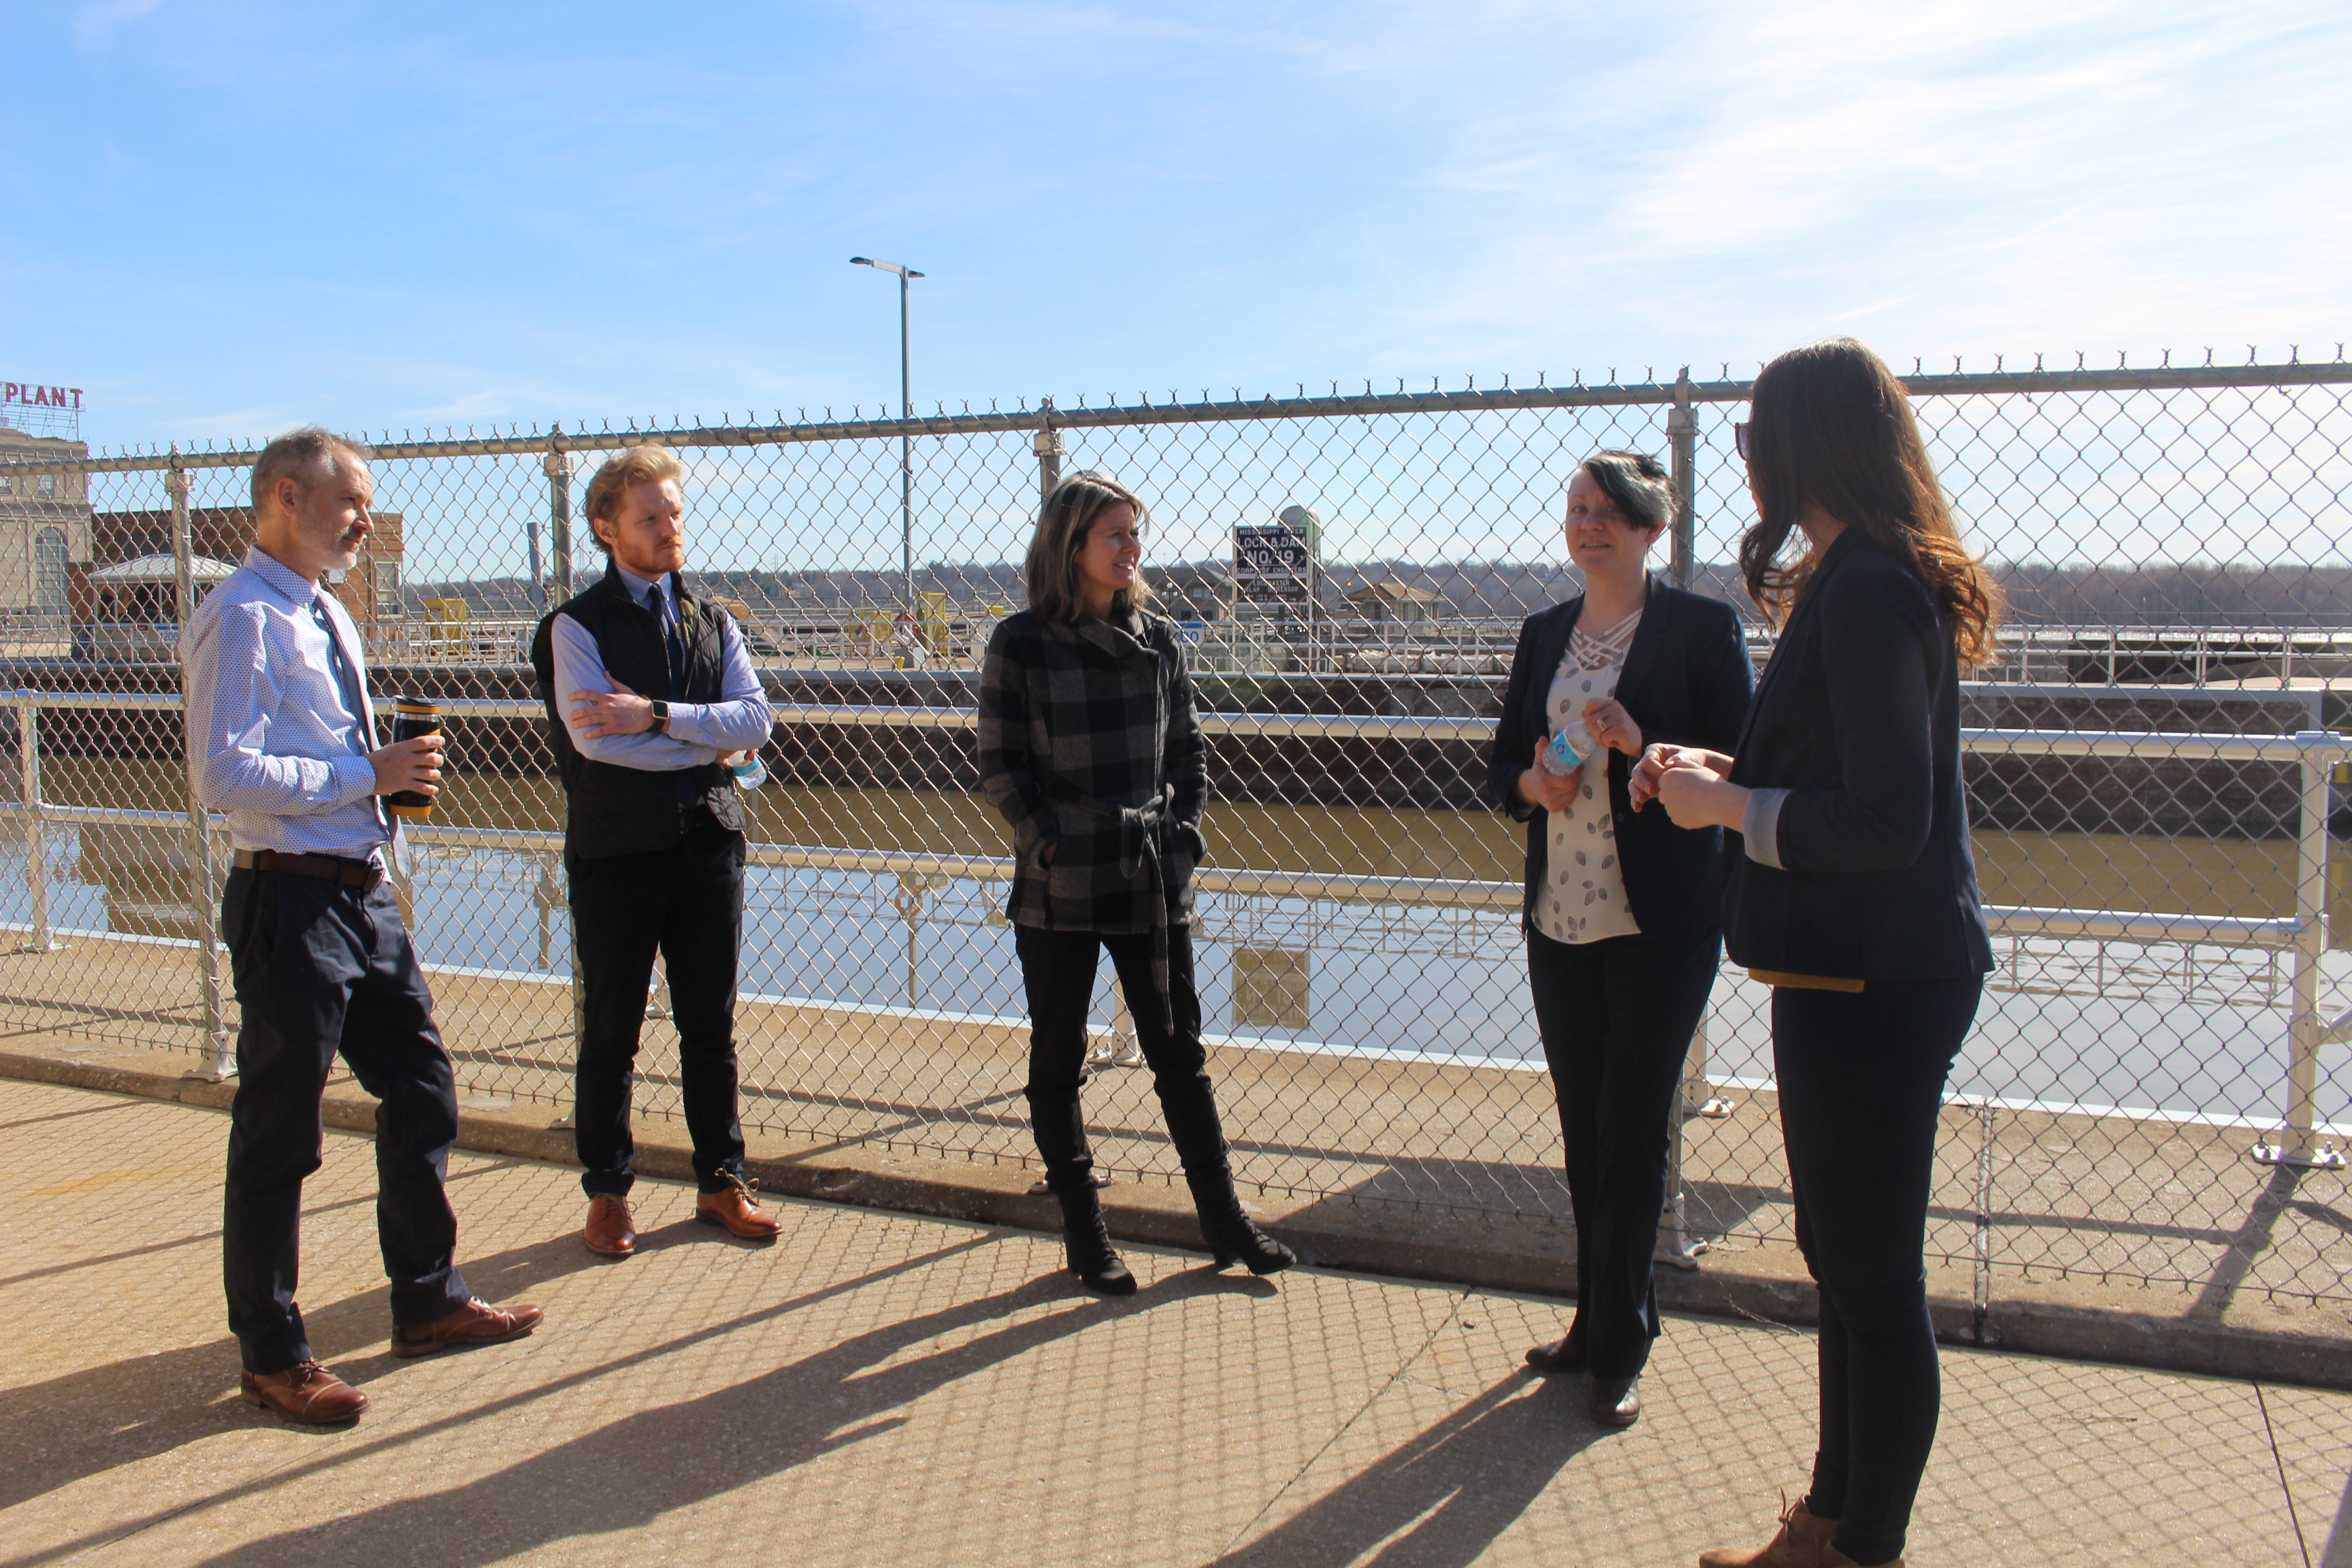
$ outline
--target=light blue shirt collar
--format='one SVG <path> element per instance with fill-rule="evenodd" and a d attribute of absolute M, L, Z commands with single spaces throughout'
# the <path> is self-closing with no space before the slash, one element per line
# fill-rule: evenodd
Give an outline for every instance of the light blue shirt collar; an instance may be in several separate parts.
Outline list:
<path fill-rule="evenodd" d="M 641 606 L 646 605 L 649 594 L 654 587 L 666 585 L 667 574 L 656 579 L 643 578 L 614 562 L 612 565 L 621 577 L 633 601 Z"/>
<path fill-rule="evenodd" d="M 249 545 L 244 558 L 243 564 L 257 574 L 267 584 L 297 606 L 306 605 L 321 593 L 321 585 L 300 575 L 257 545 Z"/>

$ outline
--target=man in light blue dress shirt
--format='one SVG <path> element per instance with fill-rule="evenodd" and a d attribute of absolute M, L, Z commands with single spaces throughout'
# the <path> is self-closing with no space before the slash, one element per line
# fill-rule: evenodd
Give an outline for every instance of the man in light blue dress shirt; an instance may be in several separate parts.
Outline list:
<path fill-rule="evenodd" d="M 241 1018 L 226 1186 L 223 1265 L 231 1328 L 240 1344 L 243 1397 L 294 1421 L 320 1426 L 356 1419 L 368 1399 L 315 1362 L 296 1300 L 302 1182 L 323 1163 L 322 1091 L 338 1052 L 377 1099 L 378 1229 L 391 1290 L 394 1353 L 407 1356 L 520 1338 L 541 1321 L 537 1307 L 494 1308 L 473 1298 L 455 1261 L 456 1221 L 446 1194 L 446 1162 L 457 1132 L 453 1067 L 432 1019 L 432 1000 L 385 875 L 394 833 L 381 797 L 408 789 L 435 795 L 441 777 L 439 736 L 375 746 L 362 641 L 349 614 L 320 584 L 328 572 L 350 569 L 371 530 L 373 487 L 364 447 L 314 426 L 278 438 L 260 454 L 252 471 L 256 544 L 190 618 L 180 643 L 187 686 L 186 752 L 196 795 L 227 818 L 234 855 L 221 909 Z"/>

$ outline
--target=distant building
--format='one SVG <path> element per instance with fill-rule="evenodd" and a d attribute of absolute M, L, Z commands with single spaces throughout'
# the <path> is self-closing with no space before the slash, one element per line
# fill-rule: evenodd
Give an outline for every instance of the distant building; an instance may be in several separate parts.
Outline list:
<path fill-rule="evenodd" d="M 75 616 L 74 656 L 116 662 L 168 662 L 173 658 L 177 638 L 177 562 L 172 554 L 151 554 L 116 564 L 88 570 L 82 583 L 92 606 L 90 615 Z M 237 569 L 234 563 L 197 554 L 190 563 L 192 593 L 195 603 Z"/>
<path fill-rule="evenodd" d="M 1231 618 L 1234 613 L 1236 590 L 1232 570 L 1217 563 L 1173 563 L 1147 568 L 1146 576 L 1152 592 L 1154 608 L 1181 622 L 1210 622 Z"/>
<path fill-rule="evenodd" d="M 1345 594 L 1343 597 L 1363 618 L 1380 623 L 1423 624 L 1436 619 L 1444 604 L 1443 596 L 1430 589 L 1392 582 L 1375 582 Z"/>
<path fill-rule="evenodd" d="M 16 622 L 46 621 L 62 625 L 69 614 L 73 569 L 92 559 L 93 533 L 85 475 L 78 471 L 44 474 L 18 474 L 0 478 L 0 616 Z M 88 448 L 80 440 L 36 435 L 0 424 L 0 461 L 70 460 L 87 458 Z"/>
<path fill-rule="evenodd" d="M 90 544 L 87 556 L 69 570 L 69 595 L 77 648 L 84 657 L 120 658 L 109 649 L 151 649 L 175 637 L 176 577 L 169 509 L 87 513 Z M 353 568 L 331 588 L 362 628 L 405 618 L 403 513 L 378 511 L 371 514 L 374 528 Z M 194 573 L 198 600 L 209 584 L 209 567 L 240 563 L 255 534 L 250 507 L 190 508 L 188 514 L 192 554 L 205 565 Z M 148 633 L 105 629 L 110 626 L 148 626 Z"/>

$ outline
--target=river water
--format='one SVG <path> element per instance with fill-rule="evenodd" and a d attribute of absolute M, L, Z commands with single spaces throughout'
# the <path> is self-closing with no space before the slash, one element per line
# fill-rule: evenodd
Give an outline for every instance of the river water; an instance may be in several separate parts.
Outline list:
<path fill-rule="evenodd" d="M 2290 960 L 2281 952 L 2207 946 L 2000 939 L 1998 969 L 1951 1090 L 2005 1101 L 2264 1123 L 2284 1109 Z M 1235 1047 L 1538 1066 L 1515 910 L 1203 893 L 1198 967 L 1210 1033 Z M 1000 882 L 755 866 L 748 880 L 744 990 L 758 995 L 1000 1019 L 1024 1012 Z M 1989 903 L 2270 917 L 2294 913 L 2294 843 L 1982 831 L 1975 847 Z M 1517 884 L 1522 829 L 1487 813 L 1218 804 L 1207 820 L 1214 867 Z M 440 847 L 421 834 L 414 859 L 413 928 L 430 966 L 551 978 L 569 975 L 569 935 L 560 879 L 542 853 Z M 770 786 L 754 795 L 755 837 L 763 843 L 1000 856 L 1008 852 L 1003 826 L 981 800 L 951 794 Z M 58 928 L 188 939 L 197 933 L 173 861 L 182 836 L 167 829 L 49 829 L 50 919 Z M 1760 1086 L 1770 1079 L 1767 990 L 1727 968 L 1707 1020 L 1707 1077 L 1721 1084 Z M 44 794 L 55 803 L 173 809 L 184 784 L 170 764 L 58 759 L 47 765 Z M 561 826 L 549 780 L 457 776 L 436 817 L 445 824 L 546 831 Z M 2352 1047 L 2331 1046 L 2321 1058 L 2321 1120 L 2352 1122 Z M 0 920 L 23 924 L 29 914 L 21 839 L 0 868 Z M 2331 924 L 2337 944 L 2352 937 L 2352 855 L 2330 860 Z M 2352 954 L 2337 949 L 2324 960 L 2323 1015 L 2333 1017 L 2352 1002 Z M 1107 964 L 1096 1001 L 1098 1020 L 1114 1020 Z"/>

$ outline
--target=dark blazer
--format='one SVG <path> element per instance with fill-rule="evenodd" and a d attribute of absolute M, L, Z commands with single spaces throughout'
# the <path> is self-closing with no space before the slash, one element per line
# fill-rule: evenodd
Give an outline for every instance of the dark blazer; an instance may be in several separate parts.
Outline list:
<path fill-rule="evenodd" d="M 1090 617 L 1076 625 L 1053 624 L 1024 609 L 996 626 L 985 650 L 979 696 L 977 757 L 982 792 L 1014 828 L 1016 868 L 1006 913 L 1014 925 L 1130 935 L 1168 924 L 1190 924 L 1195 909 L 1192 875 L 1205 848 L 1201 828 L 1206 792 L 1206 745 L 1176 625 L 1165 616 L 1126 611 L 1115 622 Z M 1042 863 L 1048 845 L 1055 846 L 1051 866 Z"/>
<path fill-rule="evenodd" d="M 1644 611 L 1621 673 L 1615 695 L 1643 729 L 1644 741 L 1695 745 L 1728 752 L 1748 710 L 1753 672 L 1738 614 L 1727 603 L 1667 586 L 1652 575 Z M 1643 935 L 1694 935 L 1714 930 L 1722 919 L 1723 837 L 1720 829 L 1686 830 L 1674 826 L 1658 805 L 1635 814 L 1627 795 L 1632 760 L 1613 750 L 1607 753 L 1607 774 L 1619 858 L 1629 909 Z M 1490 802 L 1528 824 L 1523 928 L 1530 929 L 1535 895 L 1546 872 L 1548 814 L 1514 799 L 1511 791 L 1549 733 L 1546 700 L 1585 601 L 1581 595 L 1527 618 L 1518 639 L 1489 763 L 1486 791 Z"/>
<path fill-rule="evenodd" d="M 1994 967 L 1970 853 L 1958 735 L 1958 666 L 1953 633 L 1920 577 L 1860 531 L 1850 527 L 1832 543 L 1805 587 L 1763 675 L 1734 754 L 1733 783 L 1783 791 L 1774 838 L 1780 869 L 1749 858 L 1744 838 L 1731 837 L 1726 902 L 1726 946 L 1734 962 L 1751 968 L 1840 978 L 1959 978 Z"/>

